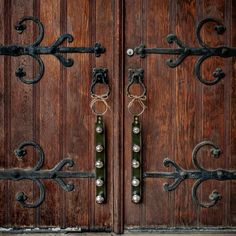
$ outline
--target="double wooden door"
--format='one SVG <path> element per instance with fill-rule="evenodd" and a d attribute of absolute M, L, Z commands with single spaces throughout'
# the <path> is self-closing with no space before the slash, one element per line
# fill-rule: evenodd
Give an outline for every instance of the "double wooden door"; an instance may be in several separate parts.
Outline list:
<path fill-rule="evenodd" d="M 44 25 L 44 37 L 39 46 L 50 46 L 63 34 L 71 34 L 74 38 L 74 42 L 64 42 L 63 47 L 87 47 L 99 42 L 107 50 L 98 57 L 91 53 L 62 54 L 66 59 L 73 58 L 75 64 L 67 69 L 54 55 L 40 55 L 45 67 L 43 77 L 37 83 L 31 84 L 23 83 L 14 73 L 20 65 L 26 72 L 25 80 L 36 78 L 40 69 L 34 58 L 27 55 L 18 57 L 0 56 L 0 184 L 0 221 L 1 231 L 23 231 L 30 230 L 38 232 L 61 231 L 113 231 L 117 233 L 127 230 L 154 230 L 167 231 L 210 230 L 233 231 L 236 225 L 235 174 L 229 170 L 236 170 L 236 128 L 235 121 L 236 77 L 235 58 L 221 53 L 206 59 L 200 68 L 202 75 L 207 81 L 221 77 L 220 81 L 212 85 L 208 85 L 196 78 L 198 69 L 196 64 L 201 54 L 190 55 L 186 48 L 205 48 L 197 42 L 196 30 L 197 24 L 206 18 L 218 18 L 227 30 L 218 35 L 214 29 L 215 23 L 210 21 L 203 25 L 200 36 L 212 49 L 224 44 L 228 47 L 235 46 L 236 5 L 234 0 L 171 1 L 153 0 L 15 0 L 1 0 L 0 45 L 31 45 L 39 33 L 37 25 L 27 20 L 27 27 L 22 34 L 18 34 L 13 25 L 24 16 L 32 16 L 38 18 Z M 111 92 L 107 101 L 110 108 L 103 117 L 106 129 L 106 201 L 102 204 L 96 203 L 95 168 L 95 151 L 94 126 L 97 118 L 92 112 L 90 106 L 91 99 L 90 92 L 93 68 L 106 68 Z M 142 141 L 141 147 L 142 159 L 140 164 L 143 172 L 140 176 L 141 200 L 137 203 L 133 203 L 132 180 L 132 127 L 133 117 L 128 111 L 129 98 L 126 93 L 129 69 L 143 69 L 143 82 L 147 90 L 145 104 L 146 108 L 140 117 Z M 44 187 L 45 196 L 43 203 L 34 208 L 22 207 L 19 201 L 36 202 L 41 193 L 35 178 L 19 179 L 20 171 L 32 170 L 40 157 L 29 147 L 24 158 L 16 158 L 14 152 L 26 140 L 31 140 L 40 145 L 45 155 L 43 165 L 39 170 L 50 170 L 65 158 L 75 161 L 73 167 L 63 167 L 63 171 L 73 170 L 91 174 L 91 178 L 81 178 L 74 176 L 65 180 L 65 188 L 70 188 L 70 180 L 74 185 L 74 191 L 64 191 L 62 187 L 63 183 L 56 183 L 55 176 L 40 180 Z M 154 54 L 147 50 L 133 50 L 143 44 L 148 48 L 183 48 L 174 55 L 164 54 L 159 51 Z M 181 57 L 179 65 L 173 68 L 165 64 L 167 59 L 174 58 L 169 64 L 175 63 L 175 57 Z M 177 181 L 172 191 L 163 191 L 163 184 L 168 181 L 169 185 Z M 167 157 L 179 166 L 164 167 L 163 162 Z M 172 38 L 174 43 L 170 45 L 165 38 L 170 33 Z M 173 33 L 183 42 L 176 45 Z M 194 157 L 193 150 L 199 154 L 197 165 Z M 219 70 L 213 78 L 212 74 L 219 66 L 224 72 Z M 197 188 L 197 199 L 192 196 Z M 206 202 L 218 203 L 211 207 Z M 216 189 L 211 198 L 207 197 Z M 144 53 L 144 58 L 137 53 Z M 199 143 L 203 144 L 199 151 Z"/>

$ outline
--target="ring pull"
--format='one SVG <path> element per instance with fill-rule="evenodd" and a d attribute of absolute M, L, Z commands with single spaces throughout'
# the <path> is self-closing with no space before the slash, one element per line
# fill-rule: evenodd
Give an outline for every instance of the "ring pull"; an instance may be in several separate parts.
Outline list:
<path fill-rule="evenodd" d="M 140 116 L 145 110 L 147 108 L 145 104 L 144 105 L 144 101 L 146 101 L 146 96 L 147 90 L 145 85 L 144 84 L 144 70 L 140 68 L 141 69 L 129 69 L 128 72 L 128 84 L 126 89 L 127 95 L 131 100 L 128 105 L 128 109 L 129 113 L 135 116 Z M 139 94 L 135 94 L 131 92 L 131 88 L 136 84 L 140 85 L 141 91 Z M 140 112 L 136 112 L 132 110 L 136 103 L 141 107 L 141 111 Z"/>
<path fill-rule="evenodd" d="M 109 108 L 109 110 L 111 110 L 107 102 L 110 92 L 110 87 L 108 82 L 107 71 L 109 71 L 105 68 L 93 68 L 93 77 L 92 82 L 90 88 L 90 93 L 92 100 L 90 104 L 90 107 L 92 111 L 95 115 L 101 116 L 105 114 Z M 99 93 L 95 92 L 95 88 L 100 84 L 104 87 L 105 87 L 105 91 L 103 93 Z M 103 103 L 104 107 L 105 107 L 104 110 L 100 111 L 96 110 L 96 104 L 98 104 L 99 103 Z"/>

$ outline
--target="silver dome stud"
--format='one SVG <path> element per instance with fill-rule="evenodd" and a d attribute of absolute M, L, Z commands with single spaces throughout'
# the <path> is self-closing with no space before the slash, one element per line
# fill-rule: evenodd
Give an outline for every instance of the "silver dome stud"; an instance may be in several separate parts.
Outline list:
<path fill-rule="evenodd" d="M 104 197 L 102 195 L 98 195 L 97 197 L 96 195 L 96 201 L 98 204 L 102 204 L 104 201 Z"/>
<path fill-rule="evenodd" d="M 140 128 L 138 127 L 133 127 L 133 133 L 135 134 L 139 134 L 140 132 Z"/>
<path fill-rule="evenodd" d="M 96 129 L 96 133 L 100 134 L 104 131 L 103 130 L 101 126 L 97 126 Z"/>
<path fill-rule="evenodd" d="M 103 162 L 99 160 L 98 159 L 95 163 L 95 167 L 100 169 L 101 168 L 104 166 Z"/>
<path fill-rule="evenodd" d="M 132 197 L 132 201 L 135 203 L 139 203 L 141 199 L 141 198 L 138 194 L 134 194 Z"/>
<path fill-rule="evenodd" d="M 99 187 L 103 186 L 104 182 L 103 180 L 99 178 L 100 179 L 96 179 L 96 186 Z"/>
<path fill-rule="evenodd" d="M 96 151 L 98 152 L 102 152 L 104 150 L 103 146 L 99 144 L 99 145 L 96 146 Z"/>
<path fill-rule="evenodd" d="M 132 161 L 132 167 L 135 168 L 139 168 L 140 164 L 139 161 L 138 161 L 134 159 Z"/>
<path fill-rule="evenodd" d="M 132 180 L 132 186 L 136 187 L 140 185 L 140 180 L 134 177 Z"/>
<path fill-rule="evenodd" d="M 136 152 L 136 153 L 140 151 L 140 146 L 139 146 L 135 144 L 133 146 L 133 151 Z"/>

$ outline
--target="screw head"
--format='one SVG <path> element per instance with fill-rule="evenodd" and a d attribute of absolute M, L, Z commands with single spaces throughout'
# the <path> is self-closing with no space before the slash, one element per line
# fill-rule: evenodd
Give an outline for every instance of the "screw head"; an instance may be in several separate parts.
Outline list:
<path fill-rule="evenodd" d="M 101 132 L 102 134 L 103 130 L 101 126 L 97 126 L 96 129 L 96 133 L 100 134 Z"/>
<path fill-rule="evenodd" d="M 140 128 L 138 127 L 134 127 L 133 130 L 134 135 L 135 134 L 139 134 L 140 132 Z"/>
<path fill-rule="evenodd" d="M 134 54 L 134 50 L 130 48 L 128 49 L 127 50 L 127 54 L 128 56 L 132 56 Z"/>
<path fill-rule="evenodd" d="M 96 146 L 96 151 L 98 152 L 102 152 L 104 150 L 103 146 L 99 144 L 99 145 Z"/>
<path fill-rule="evenodd" d="M 136 153 L 140 151 L 140 146 L 139 146 L 135 144 L 133 146 L 133 151 L 136 152 Z"/>
<path fill-rule="evenodd" d="M 96 195 L 96 203 L 101 204 L 104 202 L 104 197 L 102 195 L 98 195 L 97 197 Z"/>
<path fill-rule="evenodd" d="M 136 187 L 140 185 L 140 183 L 139 179 L 135 178 L 133 178 L 132 181 L 132 186 Z"/>
<path fill-rule="evenodd" d="M 135 168 L 139 168 L 140 164 L 139 161 L 138 161 L 134 159 L 132 161 L 132 167 Z"/>
<path fill-rule="evenodd" d="M 101 168 L 104 166 L 103 162 L 99 160 L 98 159 L 95 163 L 95 167 L 100 169 Z"/>
<path fill-rule="evenodd" d="M 141 198 L 138 194 L 134 194 L 132 197 L 132 201 L 135 203 L 139 203 L 141 199 Z"/>
<path fill-rule="evenodd" d="M 104 182 L 103 180 L 99 178 L 100 179 L 96 179 L 96 186 L 99 187 L 103 186 Z"/>

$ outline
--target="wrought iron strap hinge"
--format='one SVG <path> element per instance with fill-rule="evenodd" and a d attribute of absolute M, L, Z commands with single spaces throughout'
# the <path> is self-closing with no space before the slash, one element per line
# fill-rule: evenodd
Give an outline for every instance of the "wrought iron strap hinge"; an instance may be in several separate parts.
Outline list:
<path fill-rule="evenodd" d="M 143 44 L 133 50 L 128 48 L 127 53 L 131 57 L 134 53 L 134 52 L 142 58 L 143 58 L 148 54 L 159 54 L 178 55 L 178 57 L 174 59 L 175 58 L 168 59 L 166 62 L 167 65 L 172 68 L 179 66 L 188 56 L 198 56 L 199 58 L 195 65 L 194 72 L 197 79 L 201 82 L 206 85 L 213 85 L 219 82 L 223 78 L 225 77 L 225 74 L 221 68 L 217 68 L 213 73 L 214 78 L 210 80 L 204 79 L 201 73 L 201 66 L 204 61 L 209 58 L 215 56 L 224 58 L 231 57 L 236 57 L 236 48 L 226 46 L 212 47 L 205 43 L 201 36 L 201 32 L 202 28 L 206 23 L 213 22 L 216 24 L 214 30 L 219 34 L 223 34 L 226 29 L 218 19 L 210 18 L 206 18 L 198 23 L 196 31 L 196 36 L 199 43 L 201 47 L 197 48 L 190 47 L 186 44 L 181 41 L 175 34 L 169 34 L 167 37 L 167 42 L 170 44 L 176 43 L 179 48 L 148 48 Z"/>
<path fill-rule="evenodd" d="M 39 55 L 42 54 L 47 54 L 55 56 L 60 62 L 63 66 L 67 67 L 71 67 L 74 63 L 73 59 L 64 57 L 63 54 L 66 53 L 94 53 L 95 56 L 98 57 L 105 52 L 105 48 L 99 43 L 95 43 L 93 47 L 66 47 L 60 46 L 66 41 L 69 43 L 73 42 L 73 36 L 69 34 L 64 34 L 59 37 L 52 45 L 48 46 L 39 46 L 42 41 L 44 37 L 44 27 L 42 23 L 37 18 L 30 16 L 26 16 L 28 17 L 23 17 L 20 21 L 16 23 L 15 28 L 19 34 L 23 33 L 26 28 L 25 21 L 32 21 L 37 24 L 39 31 L 39 35 L 33 43 L 29 45 L 0 45 L 0 55 L 12 56 L 16 56 L 29 55 L 37 61 L 39 65 L 39 72 L 33 80 L 25 80 L 26 73 L 22 67 L 19 67 L 16 71 L 16 76 L 24 83 L 29 84 L 33 84 L 38 82 L 43 77 L 44 71 L 44 64 L 42 60 Z"/>
<path fill-rule="evenodd" d="M 209 196 L 209 202 L 201 202 L 198 197 L 197 192 L 198 187 L 204 182 L 208 180 L 214 180 L 221 181 L 232 180 L 236 179 L 236 170 L 230 170 L 232 171 L 222 169 L 210 170 L 203 168 L 199 163 L 197 157 L 199 152 L 202 148 L 206 146 L 211 149 L 211 154 L 214 158 L 218 158 L 222 152 L 215 144 L 210 141 L 203 141 L 195 146 L 192 153 L 192 161 L 196 169 L 194 170 L 186 170 L 182 168 L 177 164 L 173 161 L 167 158 L 163 162 L 164 166 L 169 167 L 174 167 L 175 171 L 173 172 L 145 172 L 143 175 L 144 178 L 161 178 L 174 179 L 173 183 L 164 183 L 163 187 L 165 191 L 172 191 L 176 189 L 180 184 L 182 182 L 188 179 L 194 179 L 196 180 L 192 188 L 192 196 L 193 200 L 197 205 L 201 207 L 208 208 L 212 207 L 217 204 L 218 201 L 222 198 L 220 194 L 215 189 Z"/>
<path fill-rule="evenodd" d="M 19 169 L 21 168 L 14 169 L 0 170 L 0 180 L 12 180 L 16 181 L 25 180 L 31 180 L 38 186 L 39 190 L 39 197 L 35 202 L 31 203 L 27 203 L 28 196 L 24 192 L 20 192 L 16 194 L 16 199 L 23 207 L 28 208 L 37 208 L 42 204 L 45 199 L 45 188 L 42 180 L 46 179 L 56 181 L 63 190 L 68 192 L 74 190 L 74 185 L 71 183 L 66 183 L 64 179 L 69 178 L 95 178 L 95 173 L 91 172 L 69 171 L 61 171 L 64 166 L 73 167 L 74 163 L 72 159 L 64 159 L 55 165 L 53 169 L 45 170 L 46 169 L 41 170 L 42 165 L 43 167 L 45 156 L 43 150 L 39 145 L 33 141 L 27 141 L 22 143 L 21 143 L 15 152 L 16 156 L 21 159 L 24 158 L 27 153 L 26 147 L 32 147 L 37 151 L 39 159 L 35 166 L 31 169 Z"/>

